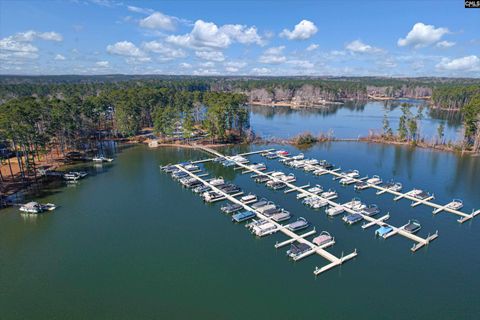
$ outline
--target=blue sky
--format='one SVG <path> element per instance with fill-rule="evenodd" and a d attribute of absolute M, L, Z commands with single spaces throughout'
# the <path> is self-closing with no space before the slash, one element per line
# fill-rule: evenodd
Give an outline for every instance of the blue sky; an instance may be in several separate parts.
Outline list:
<path fill-rule="evenodd" d="M 480 77 L 480 9 L 465 9 L 462 0 L 413 1 L 391 0 L 349 1 L 153 1 L 79 0 L 63 1 L 12 1 L 0 0 L 0 74 L 108 74 L 115 73 L 138 74 L 247 75 L 257 75 L 434 76 Z"/>

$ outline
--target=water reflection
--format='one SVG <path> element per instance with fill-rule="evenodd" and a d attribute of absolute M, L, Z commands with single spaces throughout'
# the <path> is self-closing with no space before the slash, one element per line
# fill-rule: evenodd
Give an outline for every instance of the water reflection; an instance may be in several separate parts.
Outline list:
<path fill-rule="evenodd" d="M 410 110 L 413 115 L 422 113 L 422 119 L 419 124 L 419 129 L 423 137 L 429 140 L 437 139 L 437 130 L 440 124 L 445 123 L 444 136 L 445 140 L 457 140 L 461 135 L 462 122 L 461 113 L 452 111 L 446 111 L 429 108 L 425 101 L 413 100 L 399 100 L 395 101 L 369 102 L 366 103 L 350 102 L 343 104 L 327 105 L 323 107 L 295 109 L 283 106 L 251 106 L 251 125 L 256 134 L 265 137 L 290 138 L 302 132 L 308 131 L 314 134 L 326 133 L 332 130 L 334 136 L 338 138 L 355 138 L 368 135 L 369 131 L 382 132 L 383 118 L 386 114 L 393 130 L 398 128 L 399 119 L 402 114 L 401 105 L 406 102 L 411 105 Z"/>

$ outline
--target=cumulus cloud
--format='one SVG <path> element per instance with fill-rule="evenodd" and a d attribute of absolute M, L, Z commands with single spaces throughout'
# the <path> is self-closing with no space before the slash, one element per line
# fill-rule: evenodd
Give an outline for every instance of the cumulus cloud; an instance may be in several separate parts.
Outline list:
<path fill-rule="evenodd" d="M 239 71 L 247 65 L 247 63 L 242 61 L 229 61 L 231 62 L 224 62 L 225 70 L 230 73 L 235 73 Z"/>
<path fill-rule="evenodd" d="M 244 25 L 226 25 L 219 27 L 214 22 L 206 22 L 202 20 L 197 20 L 191 32 L 183 35 L 171 35 L 166 38 L 167 42 L 180 46 L 191 48 L 214 48 L 219 49 L 229 47 L 232 43 L 237 42 L 244 44 L 250 44 L 254 43 L 261 44 L 263 39 L 258 35 L 256 27 L 248 27 Z"/>
<path fill-rule="evenodd" d="M 30 59 L 34 59 L 38 58 L 39 49 L 31 43 L 36 40 L 53 41 L 58 42 L 63 40 L 62 35 L 53 31 L 49 32 L 40 32 L 32 30 L 24 32 L 20 32 L 10 36 L 0 39 L 0 59 L 5 60 Z"/>
<path fill-rule="evenodd" d="M 127 63 L 134 64 L 148 62 L 152 59 L 143 51 L 132 43 L 128 41 L 122 41 L 116 43 L 112 45 L 107 45 L 107 52 L 113 55 L 117 55 L 126 57 Z"/>
<path fill-rule="evenodd" d="M 312 62 L 305 60 L 290 60 L 286 63 L 292 65 L 298 68 L 305 69 L 310 69 L 314 68 L 314 64 Z"/>
<path fill-rule="evenodd" d="M 317 44 L 310 44 L 306 49 L 306 51 L 313 51 L 319 48 L 319 45 Z"/>
<path fill-rule="evenodd" d="M 383 52 L 383 50 L 379 48 L 374 47 L 364 43 L 362 41 L 358 40 L 354 40 L 346 45 L 345 48 L 351 52 L 356 53 L 378 53 Z"/>
<path fill-rule="evenodd" d="M 186 52 L 181 49 L 172 48 L 158 41 L 151 41 L 143 44 L 143 49 L 146 51 L 155 53 L 160 54 L 160 59 L 163 60 L 169 60 L 186 57 Z"/>
<path fill-rule="evenodd" d="M 436 65 L 437 70 L 450 71 L 462 71 L 467 72 L 480 71 L 480 57 L 473 55 L 455 59 L 443 58 L 440 63 Z"/>
<path fill-rule="evenodd" d="M 59 54 L 57 54 L 54 58 L 54 60 L 61 61 L 66 60 L 66 59 L 63 55 Z"/>
<path fill-rule="evenodd" d="M 188 69 L 192 67 L 192 65 L 188 63 L 182 62 L 184 63 L 181 63 L 179 64 L 180 68 Z"/>
<path fill-rule="evenodd" d="M 445 48 L 443 49 L 452 47 L 456 44 L 455 42 L 445 41 L 441 41 L 436 44 L 436 47 L 441 48 Z"/>
<path fill-rule="evenodd" d="M 283 51 L 285 48 L 285 46 L 280 46 L 278 47 L 272 47 L 264 51 L 262 55 L 259 58 L 259 62 L 267 64 L 279 64 L 284 62 L 288 59 L 283 55 Z"/>
<path fill-rule="evenodd" d="M 284 37 L 290 40 L 305 40 L 311 37 L 315 34 L 317 33 L 318 29 L 313 22 L 312 22 L 308 20 L 302 20 L 301 22 L 296 25 L 292 31 L 288 30 L 289 29 L 284 29 L 280 34 L 281 37 Z"/>
<path fill-rule="evenodd" d="M 109 61 L 99 61 L 94 64 L 98 67 L 105 68 L 106 68 L 110 66 L 109 63 Z"/>
<path fill-rule="evenodd" d="M 128 7 L 127 5 L 127 9 L 132 12 L 144 14 L 150 14 L 154 12 L 152 9 L 148 9 L 129 5 Z"/>
<path fill-rule="evenodd" d="M 198 58 L 205 60 L 219 62 L 221 62 L 225 60 L 225 58 L 222 52 L 220 51 L 196 51 L 195 54 Z"/>
<path fill-rule="evenodd" d="M 449 33 L 449 30 L 446 28 L 441 28 L 443 27 L 436 28 L 432 25 L 427 25 L 423 23 L 419 22 L 414 25 L 412 29 L 405 38 L 400 38 L 397 42 L 398 46 L 411 46 L 417 48 L 425 47 L 434 43 L 440 40 L 445 34 Z"/>
<path fill-rule="evenodd" d="M 268 68 L 263 67 L 261 68 L 253 68 L 251 71 L 252 74 L 259 75 L 266 75 L 271 74 L 271 70 Z"/>
<path fill-rule="evenodd" d="M 175 28 L 177 19 L 174 17 L 169 16 L 164 14 L 160 12 L 155 12 L 150 15 L 144 19 L 140 20 L 139 25 L 144 28 L 155 29 L 160 29 L 169 31 L 173 31 Z M 137 9 L 139 8 L 134 7 Z"/>

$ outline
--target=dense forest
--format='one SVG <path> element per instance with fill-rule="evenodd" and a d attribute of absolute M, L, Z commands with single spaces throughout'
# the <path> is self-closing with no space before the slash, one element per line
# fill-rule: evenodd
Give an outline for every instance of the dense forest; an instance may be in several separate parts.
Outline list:
<path fill-rule="evenodd" d="M 35 163 L 39 156 L 54 151 L 61 155 L 73 150 L 83 151 L 95 149 L 96 142 L 105 138 L 123 138 L 135 135 L 144 127 L 153 127 L 158 134 L 166 136 L 172 134 L 177 126 L 181 125 L 184 138 L 190 137 L 194 131 L 200 130 L 212 139 L 223 141 L 241 138 L 249 127 L 249 114 L 245 105 L 245 96 L 240 94 L 197 90 L 193 83 L 185 86 L 177 84 L 161 88 L 143 86 L 120 89 L 105 84 L 100 91 L 97 86 L 94 94 L 85 94 L 93 89 L 88 83 L 84 91 L 58 92 L 53 95 L 29 96 L 10 99 L 0 106 L 0 140 L 8 143 L 11 149 L 15 151 L 17 159 L 22 171 L 27 175 L 34 173 Z M 81 87 L 75 84 L 75 88 Z"/>

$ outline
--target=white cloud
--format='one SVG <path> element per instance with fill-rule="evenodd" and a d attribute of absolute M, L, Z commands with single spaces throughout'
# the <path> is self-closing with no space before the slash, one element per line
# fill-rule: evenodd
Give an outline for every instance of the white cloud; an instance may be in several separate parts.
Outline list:
<path fill-rule="evenodd" d="M 480 71 L 480 57 L 473 55 L 455 59 L 443 58 L 440 63 L 436 65 L 437 70 L 452 71 L 462 71 L 467 72 Z"/>
<path fill-rule="evenodd" d="M 201 75 L 206 76 L 213 75 L 217 75 L 220 73 L 215 69 L 205 69 L 201 68 L 193 71 L 193 75 Z"/>
<path fill-rule="evenodd" d="M 155 12 L 150 15 L 144 19 L 140 20 L 139 25 L 144 28 L 155 29 L 160 29 L 164 30 L 171 31 L 175 29 L 176 22 L 176 18 L 164 14 L 160 12 Z"/>
<path fill-rule="evenodd" d="M 267 68 L 263 67 L 261 68 L 253 68 L 251 71 L 252 74 L 259 75 L 266 75 L 271 74 L 271 70 Z"/>
<path fill-rule="evenodd" d="M 318 29 L 313 22 L 306 20 L 302 20 L 301 22 L 296 25 L 292 31 L 285 29 L 279 34 L 281 35 L 279 36 L 288 38 L 290 40 L 305 40 L 311 37 L 316 33 L 317 33 Z"/>
<path fill-rule="evenodd" d="M 148 9 L 134 6 L 127 6 L 127 9 L 132 12 L 144 14 L 150 14 L 154 12 L 152 9 Z"/>
<path fill-rule="evenodd" d="M 305 69 L 310 69 L 314 68 L 314 64 L 312 62 L 305 60 L 290 60 L 286 63 L 292 65 L 298 68 Z"/>
<path fill-rule="evenodd" d="M 188 63 L 182 62 L 184 63 L 180 63 L 179 65 L 181 69 L 182 68 L 187 69 L 192 67 L 192 65 Z"/>
<path fill-rule="evenodd" d="M 310 44 L 306 49 L 306 51 L 313 51 L 319 48 L 319 45 L 317 44 Z"/>
<path fill-rule="evenodd" d="M 59 54 L 57 54 L 54 58 L 54 60 L 61 61 L 66 60 L 66 59 L 63 55 Z"/>
<path fill-rule="evenodd" d="M 282 63 L 286 61 L 286 57 L 283 55 L 283 51 L 285 48 L 285 46 L 280 46 L 278 47 L 272 47 L 264 51 L 264 52 L 259 58 L 259 62 L 267 64 L 278 64 Z"/>
<path fill-rule="evenodd" d="M 220 62 L 225 60 L 225 58 L 222 52 L 220 51 L 197 51 L 196 50 L 195 55 L 201 59 L 206 60 Z"/>
<path fill-rule="evenodd" d="M 445 41 L 441 41 L 436 44 L 436 47 L 441 48 L 445 48 L 443 49 L 452 47 L 456 44 L 455 42 Z"/>
<path fill-rule="evenodd" d="M 63 37 L 58 33 L 52 31 L 50 32 L 39 32 L 32 30 L 24 32 L 20 32 L 10 36 L 0 39 L 0 59 L 8 61 L 13 61 L 38 58 L 39 49 L 30 42 L 37 40 L 54 41 L 58 42 L 63 40 Z"/>
<path fill-rule="evenodd" d="M 151 41 L 143 44 L 143 50 L 151 52 L 156 53 L 161 55 L 160 59 L 163 60 L 171 60 L 173 59 L 186 57 L 186 55 L 185 50 L 172 48 L 158 41 Z"/>
<path fill-rule="evenodd" d="M 143 51 L 142 51 L 132 43 L 128 41 L 122 41 L 116 43 L 112 45 L 108 45 L 107 48 L 107 52 L 111 54 L 124 56 L 131 57 L 141 57 L 145 55 Z"/>
<path fill-rule="evenodd" d="M 94 64 L 98 67 L 104 68 L 108 68 L 110 65 L 109 66 L 109 61 L 99 61 Z"/>
<path fill-rule="evenodd" d="M 354 40 L 346 45 L 345 48 L 351 52 L 356 53 L 379 53 L 383 51 L 382 49 L 371 46 L 362 42 L 363 41 L 358 40 Z"/>
<path fill-rule="evenodd" d="M 412 29 L 405 38 L 400 38 L 397 42 L 398 46 L 413 46 L 414 48 L 418 48 L 425 47 L 434 43 L 440 40 L 445 34 L 449 33 L 449 30 L 446 28 L 436 28 L 432 25 L 428 25 L 419 22 L 414 25 Z"/>
<path fill-rule="evenodd" d="M 242 25 L 226 25 L 219 27 L 214 23 L 201 20 L 197 20 L 191 32 L 183 35 L 171 35 L 166 38 L 166 41 L 180 46 L 191 48 L 215 48 L 217 49 L 229 47 L 233 42 L 238 42 L 244 44 L 249 44 L 253 43 L 262 44 L 262 39 L 257 33 L 257 29 L 254 27 L 249 27 Z"/>
<path fill-rule="evenodd" d="M 231 62 L 224 62 L 225 70 L 230 73 L 235 73 L 239 71 L 247 65 L 247 63 L 242 61 L 229 61 Z"/>

